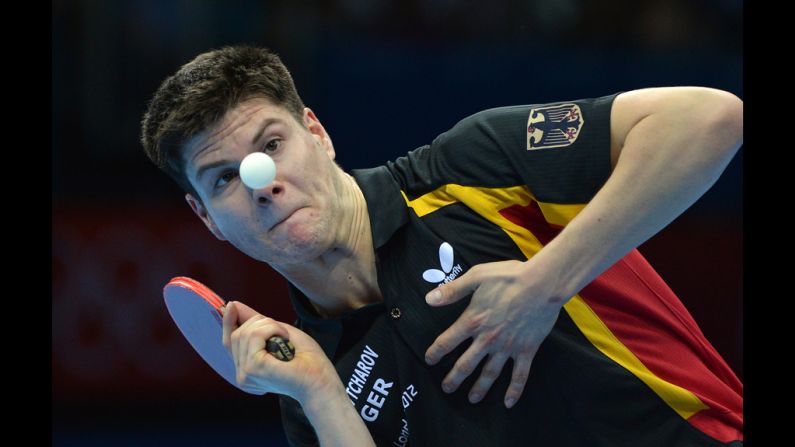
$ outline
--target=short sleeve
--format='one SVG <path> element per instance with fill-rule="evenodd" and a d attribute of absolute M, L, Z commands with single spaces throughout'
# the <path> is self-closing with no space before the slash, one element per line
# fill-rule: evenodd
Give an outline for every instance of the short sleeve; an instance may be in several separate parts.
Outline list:
<path fill-rule="evenodd" d="M 425 190 L 447 183 L 493 187 L 506 187 L 524 183 L 538 200 L 553 203 L 588 203 L 611 174 L 610 153 L 610 114 L 613 101 L 620 92 L 608 96 L 551 103 L 510 106 L 484 110 L 461 120 L 449 130 L 441 134 L 429 145 L 413 151 L 389 165 L 401 184 L 409 190 L 415 187 Z"/>

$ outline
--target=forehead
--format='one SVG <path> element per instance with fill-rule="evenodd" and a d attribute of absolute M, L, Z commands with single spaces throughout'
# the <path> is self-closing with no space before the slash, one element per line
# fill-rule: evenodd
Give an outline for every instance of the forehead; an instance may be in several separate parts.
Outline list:
<path fill-rule="evenodd" d="M 242 101 L 226 112 L 220 120 L 194 135 L 183 144 L 182 156 L 185 168 L 185 172 L 189 179 L 193 178 L 197 168 L 203 159 L 223 146 L 224 141 L 228 139 L 230 135 L 243 136 L 253 134 L 263 121 L 275 118 L 285 122 L 289 125 L 297 124 L 295 118 L 283 107 L 273 104 L 269 99 L 256 97 Z"/>

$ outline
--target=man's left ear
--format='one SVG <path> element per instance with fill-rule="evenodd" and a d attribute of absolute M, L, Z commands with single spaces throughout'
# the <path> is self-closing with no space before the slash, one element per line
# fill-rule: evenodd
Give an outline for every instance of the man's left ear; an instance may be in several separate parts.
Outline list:
<path fill-rule="evenodd" d="M 330 137 L 317 117 L 311 109 L 305 106 L 304 111 L 304 124 L 309 131 L 327 153 L 332 160 L 335 159 L 335 151 Z"/>
<path fill-rule="evenodd" d="M 204 206 L 201 201 L 196 199 L 188 192 L 185 197 L 186 202 L 188 203 L 192 210 L 202 221 L 210 231 L 218 240 L 223 241 L 227 240 L 216 225 Z"/>

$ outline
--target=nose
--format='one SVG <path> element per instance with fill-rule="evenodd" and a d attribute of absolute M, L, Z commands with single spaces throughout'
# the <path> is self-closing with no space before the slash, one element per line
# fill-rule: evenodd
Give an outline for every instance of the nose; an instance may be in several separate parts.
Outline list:
<path fill-rule="evenodd" d="M 282 194 L 283 190 L 283 187 L 279 181 L 275 180 L 268 185 L 264 187 L 255 189 L 252 191 L 255 199 L 260 205 L 265 205 L 273 201 L 276 196 Z"/>

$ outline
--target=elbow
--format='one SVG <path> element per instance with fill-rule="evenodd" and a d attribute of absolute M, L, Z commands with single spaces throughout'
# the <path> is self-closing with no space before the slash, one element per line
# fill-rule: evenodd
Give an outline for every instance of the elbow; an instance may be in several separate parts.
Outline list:
<path fill-rule="evenodd" d="M 738 151 L 743 142 L 743 100 L 732 93 L 720 90 L 710 89 L 709 93 L 711 97 L 712 111 L 709 121 L 709 131 L 713 133 L 718 142 L 717 149 L 730 152 L 732 155 Z"/>
<path fill-rule="evenodd" d="M 728 92 L 721 92 L 722 102 L 721 111 L 720 128 L 727 133 L 732 141 L 731 147 L 735 152 L 742 145 L 743 139 L 743 101 L 735 95 Z"/>

